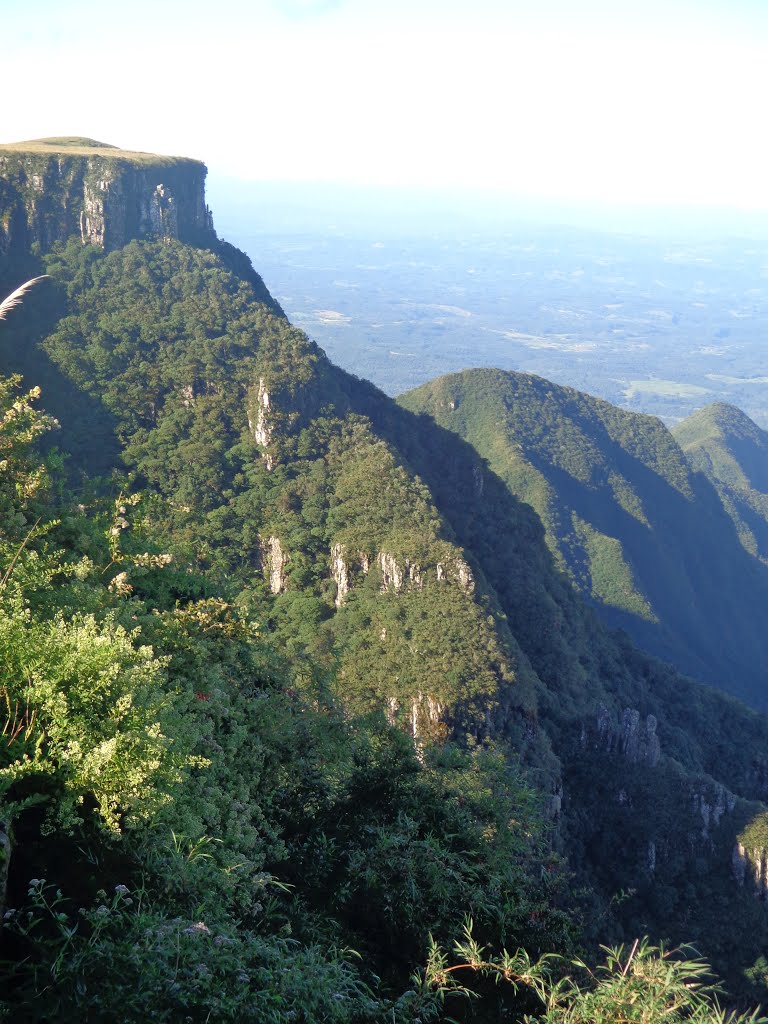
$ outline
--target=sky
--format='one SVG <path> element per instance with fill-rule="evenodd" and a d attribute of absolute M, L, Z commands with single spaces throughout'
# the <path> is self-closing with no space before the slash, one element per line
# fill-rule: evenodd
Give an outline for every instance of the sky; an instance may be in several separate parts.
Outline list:
<path fill-rule="evenodd" d="M 2 0 L 4 105 L 0 141 L 8 142 L 54 135 L 81 135 L 133 149 L 203 158 L 213 175 L 263 181 L 348 183 L 356 185 L 502 191 L 547 200 L 636 204 L 653 203 L 768 210 L 768 142 L 764 109 L 768 92 L 768 0 L 329 0 L 102 0 Z"/>

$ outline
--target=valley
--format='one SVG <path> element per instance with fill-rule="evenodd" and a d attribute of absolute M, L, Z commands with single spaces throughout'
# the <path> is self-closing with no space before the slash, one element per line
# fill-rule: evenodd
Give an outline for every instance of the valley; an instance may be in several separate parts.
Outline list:
<path fill-rule="evenodd" d="M 610 214 L 603 211 L 600 229 L 567 222 L 573 211 L 563 210 L 564 224 L 553 222 L 557 214 L 519 209 L 469 213 L 444 199 L 371 193 L 346 212 L 342 197 L 320 188 L 214 183 L 220 228 L 225 237 L 249 253 L 292 320 L 320 344 L 335 362 L 395 395 L 442 375 L 480 366 L 530 372 L 601 397 L 623 408 L 659 416 L 672 426 L 709 401 L 736 404 L 760 425 L 768 425 L 768 387 L 763 350 L 768 299 L 768 234 L 759 220 L 723 232 L 719 225 L 685 220 L 662 229 L 658 216 L 636 217 L 624 226 L 620 211 L 612 228 Z"/>
<path fill-rule="evenodd" d="M 443 375 L 396 400 L 333 358 L 301 329 L 290 287 L 271 294 L 273 268 L 218 237 L 203 188 L 204 164 L 118 150 L 87 139 L 57 138 L 0 148 L 0 277 L 7 294 L 32 273 L 41 278 L 0 321 L 0 648 L 5 725 L 0 746 L 0 903 L 3 914 L 1 1011 L 19 1021 L 117 1020 L 212 1021 L 403 1024 L 457 1020 L 540 1022 L 614 1020 L 641 995 L 648 1021 L 754 1022 L 766 987 L 768 818 L 765 601 L 764 432 L 742 412 L 720 405 L 681 424 L 677 440 L 660 420 L 530 374 L 483 369 Z M 567 249 L 556 302 L 544 266 L 563 253 L 540 241 L 536 274 L 513 247 L 455 256 L 456 291 L 416 287 L 381 295 L 382 347 L 396 344 L 385 323 L 433 338 L 480 318 L 466 276 L 518 260 L 520 278 L 502 301 L 507 343 L 556 361 L 584 342 L 582 319 L 611 354 L 613 323 L 627 345 L 652 323 L 660 351 L 673 332 L 642 279 L 616 281 L 615 307 L 597 316 L 579 280 L 604 284 L 605 267 L 578 247 Z M 339 297 L 297 286 L 299 305 L 342 341 L 360 315 Z M 373 266 L 406 280 L 405 266 L 380 237 L 344 250 L 361 265 L 338 280 L 357 285 Z M 681 363 L 661 368 L 657 393 L 681 412 L 686 397 Z M 722 308 L 746 297 L 726 276 L 708 332 L 722 331 Z M 701 978 L 703 956 L 726 985 L 722 1014 Z M 700 270 L 685 270 L 677 301 L 689 303 Z M 648 397 L 636 366 L 620 391 Z M 438 264 L 422 249 L 424 275 L 432 282 Z M 299 271 L 315 258 L 292 251 Z"/>

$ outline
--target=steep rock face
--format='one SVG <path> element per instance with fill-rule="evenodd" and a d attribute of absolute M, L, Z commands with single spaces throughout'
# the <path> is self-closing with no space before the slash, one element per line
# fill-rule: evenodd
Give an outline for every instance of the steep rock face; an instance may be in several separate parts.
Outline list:
<path fill-rule="evenodd" d="M 420 588 L 423 582 L 422 573 L 418 564 L 413 563 L 406 557 L 401 565 L 393 554 L 386 552 L 381 552 L 378 557 L 382 578 L 382 591 L 393 590 L 397 592 L 401 591 L 407 580 L 415 588 Z"/>
<path fill-rule="evenodd" d="M 768 813 L 761 811 L 752 817 L 738 836 L 732 850 L 731 864 L 734 877 L 739 885 L 748 887 L 757 898 L 768 904 Z"/>
<path fill-rule="evenodd" d="M 273 535 L 262 542 L 262 558 L 269 584 L 271 593 L 276 595 L 286 590 L 286 568 L 291 556 L 283 550 L 280 539 Z"/>
<path fill-rule="evenodd" d="M 83 241 L 112 251 L 131 240 L 151 237 L 195 241 L 213 235 L 212 216 L 205 203 L 204 185 L 207 169 L 203 163 L 189 159 L 150 157 L 145 154 L 128 154 L 116 148 L 97 145 L 59 148 L 52 144 L 34 143 L 0 147 L 0 178 L 4 179 L 0 199 L 0 256 L 26 253 L 34 242 L 47 251 L 55 241 L 78 234 Z"/>
<path fill-rule="evenodd" d="M 336 544 L 332 546 L 331 555 L 331 562 L 332 574 L 337 586 L 337 592 L 335 600 L 335 607 L 340 607 L 349 591 L 349 573 L 347 565 L 344 558 L 344 550 L 341 544 Z"/>
<path fill-rule="evenodd" d="M 449 562 L 439 561 L 425 568 L 407 557 L 399 558 L 389 551 L 381 551 L 374 558 L 381 575 L 381 592 L 399 593 L 405 590 L 421 590 L 425 582 L 425 572 L 433 573 L 438 582 L 455 584 L 470 596 L 475 591 L 475 579 L 471 568 L 464 558 L 454 558 Z M 337 587 L 336 608 L 342 605 L 356 579 L 367 576 L 370 570 L 371 560 L 367 552 L 357 551 L 350 562 L 344 545 L 337 542 L 332 545 L 330 555 L 331 575 Z"/>
<path fill-rule="evenodd" d="M 658 764 L 661 752 L 659 740 L 656 733 L 657 721 L 653 715 L 649 715 L 643 720 L 636 709 L 626 708 L 618 719 L 603 705 L 598 710 L 595 719 L 582 727 L 581 738 L 581 745 L 608 753 L 619 753 L 631 764 L 654 767 Z"/>
<path fill-rule="evenodd" d="M 694 790 L 692 797 L 693 812 L 701 818 L 701 834 L 704 839 L 709 839 L 711 831 L 717 828 L 725 814 L 733 812 L 736 805 L 736 797 L 719 783 L 709 782 Z"/>
<path fill-rule="evenodd" d="M 266 449 L 271 443 L 273 431 L 273 427 L 269 418 L 271 403 L 270 393 L 262 376 L 259 380 L 258 390 L 252 398 L 247 414 L 249 427 L 257 444 L 262 448 Z M 271 471 L 274 465 L 273 456 L 266 450 L 263 455 L 265 467 Z"/>
<path fill-rule="evenodd" d="M 337 588 L 335 603 L 336 608 L 341 607 L 355 581 L 368 575 L 370 570 L 371 558 L 366 552 L 359 551 L 350 559 L 343 544 L 337 542 L 331 546 L 331 574 Z"/>
<path fill-rule="evenodd" d="M 768 903 L 768 851 L 761 847 L 750 848 L 738 841 L 734 848 L 732 858 L 732 865 L 734 876 L 740 887 L 749 884 L 756 898 Z"/>

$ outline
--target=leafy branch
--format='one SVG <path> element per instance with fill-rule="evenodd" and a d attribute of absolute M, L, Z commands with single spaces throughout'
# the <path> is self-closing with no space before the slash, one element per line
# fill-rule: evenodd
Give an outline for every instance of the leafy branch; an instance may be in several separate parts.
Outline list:
<path fill-rule="evenodd" d="M 743 1013 L 723 1009 L 717 1000 L 723 989 L 710 980 L 711 968 L 702 959 L 687 958 L 688 946 L 666 950 L 663 945 L 655 946 L 646 938 L 636 940 L 628 950 L 623 945 L 616 948 L 602 947 L 606 962 L 593 970 L 580 958 L 569 963 L 587 976 L 587 984 L 581 984 L 568 974 L 554 981 L 552 968 L 560 956 L 546 954 L 534 962 L 524 949 L 492 955 L 474 939 L 472 918 L 466 918 L 462 939 L 454 944 L 455 963 L 450 964 L 448 955 L 433 941 L 430 947 L 424 982 L 442 1000 L 447 993 L 473 997 L 472 990 L 457 980 L 457 975 L 466 972 L 510 985 L 515 995 L 522 989 L 537 997 L 544 1007 L 538 1015 L 524 1015 L 525 1024 L 665 1024 L 768 1024 L 768 1017 L 762 1016 L 759 1009 Z"/>

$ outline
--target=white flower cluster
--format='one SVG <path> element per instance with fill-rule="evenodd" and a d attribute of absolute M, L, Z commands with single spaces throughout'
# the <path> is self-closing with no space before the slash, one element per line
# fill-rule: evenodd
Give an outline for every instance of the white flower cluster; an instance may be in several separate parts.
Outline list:
<path fill-rule="evenodd" d="M 131 556 L 131 560 L 135 566 L 145 567 L 160 568 L 166 566 L 172 562 L 173 556 L 170 554 L 150 554 L 146 552 L 145 553 Z"/>

